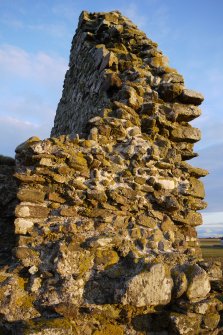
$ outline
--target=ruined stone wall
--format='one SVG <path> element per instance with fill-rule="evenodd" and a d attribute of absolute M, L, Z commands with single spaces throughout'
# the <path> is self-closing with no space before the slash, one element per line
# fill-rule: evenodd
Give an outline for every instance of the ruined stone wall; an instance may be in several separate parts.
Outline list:
<path fill-rule="evenodd" d="M 14 246 L 15 242 L 14 226 L 15 214 L 15 208 L 18 202 L 17 197 L 17 192 L 18 184 L 13 176 L 15 172 L 15 160 L 11 158 L 0 155 L 0 237 L 0 267 L 7 263 L 11 262 L 12 256 L 12 250 Z"/>
<path fill-rule="evenodd" d="M 206 207 L 204 189 L 200 178 L 206 175 L 208 171 L 190 166 L 185 160 L 194 157 L 193 144 L 200 139 L 200 132 L 188 123 L 200 114 L 199 104 L 204 100 L 201 95 L 185 88 L 182 76 L 168 66 L 166 59 L 151 40 L 132 23 L 118 12 L 89 14 L 84 12 L 81 16 L 71 53 L 70 68 L 65 78 L 63 97 L 59 104 L 51 139 L 41 141 L 37 138 L 32 138 L 18 147 L 16 156 L 17 168 L 15 177 L 21 182 L 17 196 L 20 202 L 16 209 L 15 232 L 19 239 L 15 251 L 18 262 L 11 272 L 6 268 L 2 270 L 0 280 L 0 312 L 2 316 L 2 326 L 23 335 L 72 334 L 100 335 L 183 334 L 218 334 L 219 312 L 223 307 L 215 292 L 211 288 L 211 283 L 219 280 L 222 273 L 215 263 L 211 270 L 202 260 L 195 227 L 203 222 L 198 211 Z M 73 136 L 78 132 L 83 136 Z"/>

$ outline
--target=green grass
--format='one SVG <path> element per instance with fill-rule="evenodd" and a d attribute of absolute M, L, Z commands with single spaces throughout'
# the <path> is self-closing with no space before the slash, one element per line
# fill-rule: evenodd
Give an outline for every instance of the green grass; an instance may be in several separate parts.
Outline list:
<path fill-rule="evenodd" d="M 200 244 L 202 251 L 202 252 L 204 259 L 211 259 L 221 261 L 221 262 L 223 266 L 223 246 L 221 243 L 220 239 L 215 238 L 211 239 L 205 238 L 207 239 L 200 239 Z"/>

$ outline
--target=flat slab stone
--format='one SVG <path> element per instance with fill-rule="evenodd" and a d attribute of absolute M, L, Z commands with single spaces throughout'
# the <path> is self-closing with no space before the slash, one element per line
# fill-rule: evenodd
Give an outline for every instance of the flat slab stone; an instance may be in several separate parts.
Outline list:
<path fill-rule="evenodd" d="M 173 106 L 173 110 L 176 114 L 176 117 L 177 121 L 190 121 L 200 116 L 201 115 L 201 111 L 198 107 L 191 105 L 184 105 L 177 103 L 176 102 Z"/>
<path fill-rule="evenodd" d="M 201 133 L 199 129 L 191 127 L 180 127 L 175 129 L 171 132 L 172 138 L 175 141 L 180 141 L 191 142 L 193 143 L 199 141 L 201 138 Z"/>
<path fill-rule="evenodd" d="M 182 102 L 190 104 L 199 105 L 203 102 L 204 98 L 204 96 L 200 93 L 192 90 L 186 89 L 184 89 L 179 98 Z"/>

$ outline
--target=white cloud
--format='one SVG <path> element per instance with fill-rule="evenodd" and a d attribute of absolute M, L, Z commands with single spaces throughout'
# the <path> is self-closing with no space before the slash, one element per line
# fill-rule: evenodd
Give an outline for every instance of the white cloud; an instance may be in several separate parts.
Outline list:
<path fill-rule="evenodd" d="M 2 95 L 0 102 L 0 154 L 12 155 L 16 146 L 31 136 L 35 135 L 44 138 L 48 137 L 53 124 L 53 120 L 56 112 L 56 107 L 60 97 L 65 73 L 67 68 L 66 61 L 62 58 L 56 55 L 50 55 L 45 52 L 32 53 L 12 45 L 2 45 L 0 48 L 0 87 Z"/>
<path fill-rule="evenodd" d="M 0 137 L 1 149 L 0 153 L 6 155 L 14 156 L 14 151 L 17 146 L 24 141 L 38 133 L 38 127 L 36 124 L 26 121 L 22 121 L 18 119 L 10 117 L 0 117 Z"/>
<path fill-rule="evenodd" d="M 223 211 L 219 212 L 217 212 L 203 213 L 203 218 L 206 225 L 206 226 L 210 225 L 210 226 L 214 224 L 215 225 L 217 226 L 222 225 L 223 219 Z M 223 229 L 223 226 L 222 227 Z"/>
<path fill-rule="evenodd" d="M 31 121 L 25 119 L 8 116 L 0 116 L 0 141 L 1 145 L 0 154 L 14 156 L 14 150 L 18 145 L 32 136 L 37 136 L 43 139 L 49 137 L 50 133 L 53 123 L 53 118 L 54 114 L 53 111 L 48 109 L 44 106 L 40 104 L 39 109 L 40 110 L 42 109 L 45 116 L 43 116 L 40 122 Z M 37 111 L 37 107 L 36 105 L 35 111 Z M 19 111 L 18 109 L 18 117 L 19 115 Z M 34 115 L 35 118 L 35 112 Z"/>
<path fill-rule="evenodd" d="M 9 122 L 9 120 L 13 121 L 17 120 L 23 123 L 30 123 L 34 125 L 39 126 L 46 122 L 50 123 L 52 125 L 54 114 L 55 116 L 55 107 L 52 107 L 52 103 L 50 104 L 45 102 L 40 97 L 27 93 L 26 96 L 14 96 L 13 99 L 9 100 L 7 98 L 0 101 L 0 117 Z"/>
<path fill-rule="evenodd" d="M 198 233 L 198 237 L 203 238 L 213 237 L 217 238 L 218 237 L 222 237 L 223 235 L 223 231 L 222 227 L 220 228 L 215 228 L 215 227 L 211 229 L 207 228 L 207 229 L 204 227 L 198 227 L 197 231 Z"/>
<path fill-rule="evenodd" d="M 198 234 L 201 237 L 212 237 L 223 236 L 223 212 L 212 212 L 210 213 L 202 213 L 203 219 L 203 225 L 202 225 L 197 228 Z"/>
<path fill-rule="evenodd" d="M 38 126 L 37 124 L 27 121 L 22 121 L 18 119 L 11 117 L 7 117 L 9 116 L 4 117 L 0 116 L 0 123 L 4 125 L 7 124 L 7 125 L 11 125 L 13 127 L 19 127 L 21 128 L 26 127 L 24 128 L 28 127 L 37 128 Z"/>
<path fill-rule="evenodd" d="M 10 45 L 2 45 L 0 49 L 0 65 L 1 71 L 6 72 L 12 72 L 16 75 L 26 76 L 30 73 L 31 67 L 29 54 L 23 50 Z"/>
<path fill-rule="evenodd" d="M 67 61 L 63 58 L 59 56 L 55 55 L 50 55 L 44 52 L 31 53 L 12 45 L 2 45 L 0 48 L 0 70 L 3 75 L 8 76 L 9 74 L 21 77 L 22 78 L 30 78 L 34 81 L 36 80 L 45 84 L 47 83 L 55 86 L 56 83 L 61 82 L 67 68 Z"/>

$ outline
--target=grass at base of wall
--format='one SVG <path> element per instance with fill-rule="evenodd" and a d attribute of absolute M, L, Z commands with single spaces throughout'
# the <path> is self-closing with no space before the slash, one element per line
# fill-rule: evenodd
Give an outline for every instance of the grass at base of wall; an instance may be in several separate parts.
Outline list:
<path fill-rule="evenodd" d="M 200 240 L 199 238 L 201 248 L 202 250 L 203 258 L 208 260 L 212 259 L 214 260 L 221 261 L 222 265 L 222 270 L 223 268 L 223 244 L 222 244 L 220 239 L 216 238 L 201 238 Z"/>

